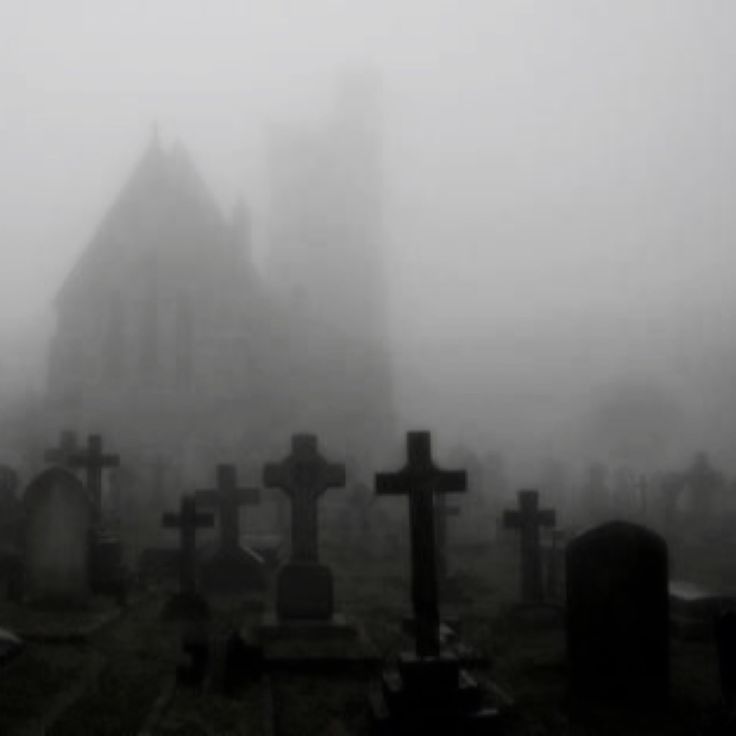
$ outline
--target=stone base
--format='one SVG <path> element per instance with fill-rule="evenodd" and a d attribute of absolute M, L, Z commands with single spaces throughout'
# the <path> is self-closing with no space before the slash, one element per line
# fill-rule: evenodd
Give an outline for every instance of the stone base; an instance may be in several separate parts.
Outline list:
<path fill-rule="evenodd" d="M 219 550 L 201 564 L 201 581 L 203 589 L 210 593 L 232 595 L 244 594 L 264 591 L 267 586 L 264 564 L 261 558 L 250 549 L 238 549 L 231 552 Z"/>
<path fill-rule="evenodd" d="M 210 611 L 208 603 L 202 596 L 197 593 L 180 593 L 175 594 L 170 597 L 164 607 L 162 615 L 163 619 L 169 621 L 204 621 L 209 619 L 210 615 Z"/>
<path fill-rule="evenodd" d="M 465 736 L 491 736 L 504 733 L 511 704 L 509 699 L 498 690 L 482 687 L 460 664 L 456 657 L 447 654 L 434 658 L 420 658 L 413 654 L 401 654 L 397 666 L 388 668 L 383 673 L 380 690 L 371 695 L 371 707 L 374 724 L 378 733 L 387 736 L 433 736 L 461 734 Z"/>
<path fill-rule="evenodd" d="M 327 673 L 344 672 L 352 668 L 362 671 L 369 670 L 369 674 L 378 672 L 381 660 L 377 652 L 366 638 L 362 630 L 348 622 L 340 613 L 325 621 L 295 620 L 278 619 L 274 612 L 265 616 L 260 627 L 256 631 L 257 640 L 262 647 L 265 665 L 270 670 L 286 669 L 290 671 L 319 672 Z M 243 638 L 247 640 L 250 631 L 243 631 Z"/>
<path fill-rule="evenodd" d="M 279 640 L 307 640 L 311 642 L 317 642 L 327 640 L 335 640 L 344 641 L 357 638 L 358 632 L 356 627 L 348 623 L 343 614 L 334 614 L 331 618 L 323 620 L 280 618 L 273 612 L 268 612 L 263 618 L 258 631 L 259 639 L 264 642 Z"/>
<path fill-rule="evenodd" d="M 326 621 L 332 618 L 334 611 L 334 590 L 332 574 L 328 567 L 315 563 L 290 562 L 279 570 L 277 584 L 277 613 L 280 619 L 289 620 L 309 620 Z"/>

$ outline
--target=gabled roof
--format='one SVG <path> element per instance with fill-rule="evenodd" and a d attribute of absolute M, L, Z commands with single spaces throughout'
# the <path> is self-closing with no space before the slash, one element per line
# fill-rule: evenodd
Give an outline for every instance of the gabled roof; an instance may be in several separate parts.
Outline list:
<path fill-rule="evenodd" d="M 95 234 L 66 279 L 57 296 L 57 307 L 81 291 L 120 281 L 133 263 L 178 259 L 211 262 L 213 253 L 232 251 L 232 233 L 187 153 L 180 145 L 166 152 L 155 136 L 120 193 L 102 220 Z"/>

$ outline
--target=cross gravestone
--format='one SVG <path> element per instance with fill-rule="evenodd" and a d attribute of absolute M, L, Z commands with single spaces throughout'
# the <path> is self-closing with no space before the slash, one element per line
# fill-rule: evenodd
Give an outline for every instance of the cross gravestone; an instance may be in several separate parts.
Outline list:
<path fill-rule="evenodd" d="M 403 469 L 395 473 L 380 473 L 375 476 L 376 494 L 381 495 L 409 495 L 412 596 L 416 634 L 416 654 L 420 657 L 438 657 L 440 649 L 439 628 L 440 621 L 438 595 L 435 509 L 435 494 L 465 491 L 466 485 L 466 475 L 464 471 L 446 471 L 436 467 L 431 456 L 431 438 L 429 432 L 410 432 L 407 436 L 407 462 Z"/>
<path fill-rule="evenodd" d="M 210 514 L 197 512 L 195 498 L 190 495 L 183 495 L 180 502 L 180 510 L 178 514 L 167 512 L 162 515 L 162 527 L 170 529 L 178 529 L 180 536 L 178 568 L 179 566 L 180 588 L 179 594 L 170 601 L 165 612 L 165 617 L 172 618 L 206 615 L 206 604 L 197 593 L 196 533 L 198 529 L 214 527 L 214 517 Z"/>
<path fill-rule="evenodd" d="M 70 468 L 70 458 L 79 451 L 77 435 L 75 431 L 66 429 L 61 431 L 58 447 L 47 450 L 44 454 L 44 459 L 47 463 L 61 467 Z"/>
<path fill-rule="evenodd" d="M 237 484 L 237 471 L 233 465 L 217 465 L 217 485 L 215 489 L 200 490 L 195 493 L 195 498 L 198 505 L 217 507 L 220 538 L 217 551 L 204 565 L 203 581 L 208 590 L 219 592 L 235 593 L 264 589 L 266 582 L 263 567 L 263 560 L 253 551 L 240 545 L 240 508 L 247 505 L 257 505 L 260 500 L 260 491 L 255 488 L 240 488 Z"/>
<path fill-rule="evenodd" d="M 71 467 L 80 468 L 86 470 L 86 482 L 93 504 L 95 522 L 100 522 L 102 511 L 102 473 L 105 468 L 119 466 L 120 460 L 118 455 L 104 454 L 103 449 L 103 441 L 99 434 L 89 435 L 86 449 L 76 451 L 69 455 L 68 460 Z"/>
<path fill-rule="evenodd" d="M 291 453 L 280 463 L 270 463 L 264 466 L 263 477 L 264 485 L 269 488 L 279 488 L 286 492 L 291 502 L 291 560 L 279 571 L 277 585 L 277 613 L 279 618 L 329 620 L 334 614 L 334 588 L 331 570 L 318 562 L 318 499 L 329 488 L 346 486 L 345 465 L 330 463 L 319 453 L 317 439 L 313 434 L 292 436 Z"/>
<path fill-rule="evenodd" d="M 570 542 L 566 550 L 567 584 L 567 637 L 568 661 L 573 695 L 581 699 L 604 701 L 643 707 L 661 705 L 667 698 L 669 687 L 669 639 L 668 556 L 666 542 L 655 533 L 635 524 L 615 521 L 587 531 Z"/>
<path fill-rule="evenodd" d="M 506 529 L 514 529 L 520 531 L 521 555 L 521 600 L 523 604 L 532 606 L 542 604 L 544 600 L 544 591 L 542 557 L 542 551 L 540 537 L 540 527 L 554 527 L 556 520 L 555 512 L 551 510 L 539 510 L 539 493 L 534 490 L 523 490 L 518 493 L 519 510 L 504 512 L 503 522 Z"/>
<path fill-rule="evenodd" d="M 437 494 L 465 491 L 466 485 L 466 472 L 440 469 L 433 463 L 430 432 L 410 432 L 407 436 L 407 460 L 403 469 L 395 473 L 379 473 L 375 477 L 377 495 L 409 495 L 412 594 L 415 622 L 415 652 L 399 654 L 397 664 L 386 668 L 383 674 L 380 691 L 373 692 L 371 703 L 373 717 L 381 733 L 442 733 L 483 734 L 500 732 L 491 729 L 501 718 L 500 700 L 478 684 L 470 673 L 463 669 L 455 653 L 441 648 L 438 594 L 435 504 Z"/>
<path fill-rule="evenodd" d="M 88 533 L 91 527 L 93 516 L 93 507 L 87 490 L 73 474 L 61 468 L 52 468 L 43 472 L 30 483 L 23 498 L 26 515 L 25 558 L 28 592 L 30 599 L 73 604 L 83 601 L 89 593 Z"/>

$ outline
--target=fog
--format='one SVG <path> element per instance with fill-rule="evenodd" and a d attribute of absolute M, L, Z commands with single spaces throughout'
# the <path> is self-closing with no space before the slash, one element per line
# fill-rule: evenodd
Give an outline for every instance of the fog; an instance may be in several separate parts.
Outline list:
<path fill-rule="evenodd" d="M 316 124 L 329 112 L 335 81 L 346 70 L 374 69 L 380 74 L 383 111 L 387 303 L 400 425 L 436 427 L 447 443 L 589 459 L 608 450 L 590 430 L 590 415 L 621 395 L 643 414 L 634 420 L 643 433 L 660 433 L 657 462 L 707 447 L 723 465 L 734 467 L 736 350 L 733 331 L 736 212 L 732 206 L 736 165 L 733 39 L 736 10 L 731 2 L 557 0 L 553 3 L 425 0 L 380 2 L 91 2 L 4 2 L 0 8 L 0 335 L 5 396 L 42 385 L 44 344 L 53 325 L 53 296 L 145 147 L 155 124 L 164 141 L 184 143 L 224 210 L 243 197 L 251 209 L 258 263 L 267 261 L 267 239 L 261 229 L 266 204 L 265 161 L 269 131 L 277 124 Z"/>

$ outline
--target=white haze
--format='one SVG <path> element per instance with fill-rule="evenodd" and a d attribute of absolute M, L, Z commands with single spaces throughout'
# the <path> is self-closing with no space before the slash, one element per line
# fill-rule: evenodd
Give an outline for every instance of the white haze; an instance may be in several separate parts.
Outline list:
<path fill-rule="evenodd" d="M 438 427 L 444 442 L 549 454 L 602 451 L 577 442 L 584 430 L 578 420 L 615 386 L 652 385 L 675 401 L 682 426 L 672 427 L 672 452 L 711 448 L 723 463 L 735 465 L 731 439 L 736 429 L 734 314 L 736 130 L 735 6 L 727 0 L 629 0 L 338 2 L 270 0 L 105 2 L 0 0 L 0 332 L 2 387 L 15 389 L 39 380 L 43 341 L 50 328 L 53 294 L 143 149 L 155 121 L 165 142 L 182 140 L 225 209 L 243 195 L 254 211 L 256 237 L 264 206 L 265 144 L 271 124 L 319 120 L 328 110 L 333 83 L 341 71 L 374 66 L 383 77 L 390 327 L 402 426 Z"/>

